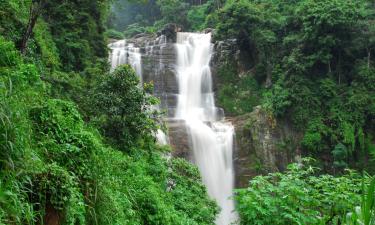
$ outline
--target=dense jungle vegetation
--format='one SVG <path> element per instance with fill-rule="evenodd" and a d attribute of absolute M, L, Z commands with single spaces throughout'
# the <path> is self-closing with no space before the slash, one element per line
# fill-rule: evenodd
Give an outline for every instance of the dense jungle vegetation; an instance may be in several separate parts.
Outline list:
<path fill-rule="evenodd" d="M 104 24 L 109 13 L 110 1 L 36 1 L 0 0 L 0 134 L 0 224 L 174 224 L 212 224 L 218 211 L 216 204 L 207 196 L 205 187 L 201 184 L 198 169 L 182 159 L 167 159 L 164 155 L 168 154 L 169 149 L 157 145 L 152 134 L 160 125 L 150 107 L 158 101 L 146 95 L 147 88 L 140 90 L 138 78 L 129 66 L 124 66 L 109 75 L 107 61 L 107 47 Z M 28 40 L 24 42 L 25 35 Z"/>
<path fill-rule="evenodd" d="M 291 164 L 285 172 L 258 176 L 250 180 L 248 188 L 236 190 L 235 197 L 240 224 L 348 224 L 375 224 L 375 182 L 372 176 L 375 169 L 375 2 L 368 0 L 162 0 L 136 1 L 114 0 L 91 0 L 69 1 L 47 0 L 0 0 L 0 224 L 149 224 L 172 225 L 213 224 L 219 209 L 214 201 L 208 197 L 197 168 L 183 159 L 165 157 L 171 149 L 156 143 L 154 133 L 163 126 L 152 106 L 159 101 L 147 93 L 153 86 L 147 83 L 142 90 L 134 70 L 125 65 L 109 73 L 107 39 L 129 37 L 141 33 L 154 33 L 168 23 L 177 23 L 187 31 L 197 31 L 213 27 L 215 42 L 235 38 L 248 68 L 239 68 L 229 57 L 219 70 L 218 102 L 231 116 L 242 115 L 251 112 L 254 106 L 260 105 L 268 114 L 271 121 L 286 120 L 304 135 L 299 146 L 305 155 L 316 159 L 304 159 L 302 163 Z"/>

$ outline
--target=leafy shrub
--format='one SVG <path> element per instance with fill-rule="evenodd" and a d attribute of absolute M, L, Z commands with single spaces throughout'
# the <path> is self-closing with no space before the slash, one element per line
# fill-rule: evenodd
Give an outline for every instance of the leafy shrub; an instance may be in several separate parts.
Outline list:
<path fill-rule="evenodd" d="M 46 211 L 51 209 L 57 210 L 57 213 L 61 213 L 64 220 L 65 224 L 84 224 L 86 211 L 83 196 L 78 186 L 78 180 L 66 170 L 54 164 L 49 164 L 39 173 L 31 174 L 32 178 L 31 182 L 32 182 L 30 197 L 31 202 L 35 204 L 35 208 L 40 208 L 43 213 L 41 214 L 46 214 Z"/>
<path fill-rule="evenodd" d="M 311 120 L 308 125 L 305 133 L 301 143 L 303 147 L 313 152 L 319 152 L 328 147 L 324 145 L 324 137 L 325 139 L 328 133 L 329 129 L 329 128 L 324 125 L 326 124 L 323 123 L 321 118 L 317 118 Z"/>
<path fill-rule="evenodd" d="M 34 29 L 34 38 L 38 47 L 39 52 L 41 56 L 41 60 L 43 61 L 43 65 L 53 70 L 58 69 L 61 65 L 58 51 L 55 43 L 50 32 L 50 30 L 47 23 L 41 19 L 39 19 Z"/>
<path fill-rule="evenodd" d="M 263 103 L 265 108 L 269 110 L 276 116 L 278 116 L 283 115 L 291 104 L 290 95 L 289 91 L 278 84 L 277 84 L 275 85 L 274 85 L 271 91 L 265 93 L 264 97 L 265 97 L 264 103 Z"/>
<path fill-rule="evenodd" d="M 236 69 L 235 65 L 230 63 L 226 63 L 220 67 L 218 71 L 218 75 L 220 83 L 218 83 L 218 89 L 217 93 L 218 97 L 218 105 L 224 108 L 225 112 L 230 115 L 240 115 L 246 113 L 251 112 L 255 106 L 259 105 L 261 101 L 262 91 L 257 81 L 251 73 L 242 74 L 238 75 Z"/>
<path fill-rule="evenodd" d="M 124 38 L 124 34 L 118 31 L 111 29 L 110 29 L 106 31 L 105 34 L 108 38 L 118 39 L 122 39 Z"/>
<path fill-rule="evenodd" d="M 189 215 L 190 219 L 194 221 L 198 224 L 210 224 L 210 221 L 214 221 L 219 210 L 218 205 L 212 200 L 200 197 L 206 195 L 206 187 L 201 183 L 201 179 L 199 171 L 197 167 L 191 165 L 190 163 L 183 159 L 176 158 L 171 160 L 171 166 L 170 164 L 171 172 L 169 175 L 168 183 L 171 194 L 174 200 L 173 201 L 174 207 L 178 210 L 182 211 Z M 190 179 L 186 179 L 187 176 Z"/>
<path fill-rule="evenodd" d="M 275 173 L 264 176 L 258 176 L 251 180 L 248 188 L 236 190 L 237 209 L 240 215 L 241 220 L 241 224 L 323 224 L 338 220 L 344 214 L 353 208 L 360 200 L 360 187 L 361 177 L 357 174 L 352 172 L 340 177 L 336 177 L 329 175 L 314 175 L 319 171 L 314 167 L 304 163 L 308 162 L 304 160 L 303 164 L 292 164 L 288 166 L 288 170 L 284 173 Z"/>
<path fill-rule="evenodd" d="M 237 38 L 241 41 L 247 41 L 250 37 L 254 27 L 255 26 L 260 23 L 261 18 L 260 16 L 261 12 L 257 6 L 254 2 L 244 1 L 228 1 L 222 9 L 218 13 L 217 19 L 219 20 L 216 27 L 217 31 L 215 35 L 217 39 Z"/>
<path fill-rule="evenodd" d="M 184 27 L 188 27 L 187 16 L 190 4 L 189 3 L 182 0 L 157 0 L 157 5 L 159 6 L 162 17 L 161 22 L 164 24 L 171 23 L 175 23 L 180 25 Z"/>
<path fill-rule="evenodd" d="M 4 36 L 8 40 L 14 41 L 12 42 L 17 43 L 20 41 L 24 31 L 25 24 L 27 20 L 29 12 L 28 7 L 29 6 L 28 2 L 21 2 L 17 0 L 0 0 L 0 32 L 2 36 Z"/>
<path fill-rule="evenodd" d="M 332 152 L 334 160 L 333 166 L 340 169 L 345 168 L 348 166 L 347 161 L 348 163 L 349 154 L 350 156 L 349 151 L 346 146 L 341 143 L 338 143 Z"/>
<path fill-rule="evenodd" d="M 197 168 L 189 163 L 182 159 L 174 159 L 170 162 L 164 158 L 158 153 L 147 153 L 143 151 L 137 151 L 133 156 L 128 156 L 120 152 L 109 151 L 103 148 L 103 152 L 99 155 L 100 159 L 96 174 L 103 178 L 98 186 L 98 200 L 95 205 L 95 211 L 99 224 L 127 224 L 131 225 L 138 224 L 164 224 L 168 225 L 181 224 L 212 224 L 215 219 L 217 211 L 217 206 L 212 200 L 207 197 L 206 189 L 200 181 L 200 177 Z M 108 164 L 113 165 L 108 168 Z"/>
<path fill-rule="evenodd" d="M 207 3 L 200 5 L 196 6 L 192 6 L 189 10 L 187 14 L 187 20 L 189 24 L 191 30 L 196 31 L 200 31 L 204 29 L 205 27 L 205 22 L 208 9 L 210 3 L 208 1 Z"/>
<path fill-rule="evenodd" d="M 138 34 L 147 32 L 146 28 L 140 24 L 136 23 L 128 25 L 125 31 L 124 32 L 124 36 L 128 38 L 130 38 Z"/>
<path fill-rule="evenodd" d="M 32 119 L 35 123 L 34 122 L 34 127 L 37 134 L 42 136 L 41 140 L 45 137 L 51 138 L 63 143 L 71 139 L 71 134 L 79 132 L 83 129 L 83 122 L 79 113 L 75 107 L 73 103 L 61 100 L 55 99 L 51 99 L 46 102 L 42 107 L 37 107 L 32 109 L 30 114 Z"/>
<path fill-rule="evenodd" d="M 1 51 L 0 60 L 0 68 L 3 67 L 8 67 L 17 65 L 20 61 L 21 60 L 19 52 L 16 50 L 13 42 L 7 41 L 1 36 L 0 37 L 0 53 Z"/>
<path fill-rule="evenodd" d="M 347 214 L 343 221 L 345 221 L 344 225 L 357 225 L 361 224 L 366 225 L 374 225 L 375 223 L 375 178 L 373 178 L 371 182 L 366 188 L 364 184 L 362 184 L 362 193 L 361 206 L 356 206 L 353 211 Z"/>
<path fill-rule="evenodd" d="M 151 115 L 157 113 L 151 110 L 151 105 L 158 103 L 155 98 L 146 94 L 145 90 L 140 87 L 139 79 L 134 70 L 129 65 L 125 65 L 119 67 L 111 74 L 103 79 L 103 80 L 94 91 L 94 96 L 95 112 L 92 113 L 97 116 L 96 117 L 97 122 L 103 134 L 112 142 L 116 144 L 124 150 L 139 143 L 143 139 L 153 139 L 152 132 L 156 131 L 157 127 Z"/>

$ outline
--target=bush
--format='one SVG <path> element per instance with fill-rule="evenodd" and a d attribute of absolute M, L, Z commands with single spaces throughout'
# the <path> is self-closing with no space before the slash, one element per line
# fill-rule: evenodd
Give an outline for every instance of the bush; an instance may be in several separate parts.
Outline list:
<path fill-rule="evenodd" d="M 207 2 L 207 3 L 200 5 L 196 6 L 192 6 L 189 10 L 187 14 L 187 19 L 190 29 L 194 31 L 199 31 L 203 30 L 206 26 L 205 25 L 206 17 L 208 9 L 210 2 Z"/>
<path fill-rule="evenodd" d="M 122 39 L 124 38 L 124 34 L 120 32 L 113 29 L 110 29 L 105 32 L 106 37 L 116 39 Z"/>
<path fill-rule="evenodd" d="M 128 25 L 125 31 L 124 32 L 124 36 L 128 38 L 130 38 L 138 34 L 147 32 L 147 29 L 143 26 L 137 23 L 133 23 L 135 24 Z"/>
<path fill-rule="evenodd" d="M 44 66 L 53 70 L 59 69 L 61 66 L 59 54 L 55 43 L 53 39 L 49 29 L 48 24 L 41 19 L 39 19 L 34 29 L 35 34 L 34 38 L 38 47 L 39 53 Z"/>
<path fill-rule="evenodd" d="M 103 80 L 94 91 L 93 99 L 95 107 L 94 115 L 96 115 L 96 122 L 100 128 L 103 134 L 110 142 L 114 143 L 120 148 L 124 150 L 129 150 L 129 148 L 149 139 L 153 140 L 152 133 L 158 129 L 152 117 L 157 112 L 151 109 L 151 105 L 156 104 L 157 100 L 153 97 L 146 94 L 145 90 L 140 87 L 139 79 L 134 70 L 129 65 L 125 65 L 119 67 L 111 74 L 103 79 Z"/>
<path fill-rule="evenodd" d="M 333 224 L 343 215 L 350 210 L 359 202 L 361 198 L 360 194 L 361 190 L 360 185 L 362 178 L 357 174 L 352 172 L 340 177 L 336 177 L 329 175 L 315 175 L 318 171 L 317 168 L 310 166 L 305 159 L 302 164 L 292 164 L 288 166 L 288 170 L 284 173 L 275 173 L 264 176 L 258 176 L 251 180 L 248 188 L 236 190 L 237 209 L 241 218 L 241 224 L 281 224 Z"/>
<path fill-rule="evenodd" d="M 356 206 L 352 212 L 349 212 L 343 220 L 345 225 L 357 225 L 361 224 L 366 225 L 374 225 L 375 223 L 375 178 L 373 178 L 371 182 L 368 186 L 362 184 L 362 195 L 361 204 L 360 206 Z"/>
<path fill-rule="evenodd" d="M 13 42 L 7 41 L 1 36 L 0 37 L 0 69 L 3 67 L 9 67 L 14 66 L 19 64 L 21 60 L 19 52 L 16 50 Z"/>
<path fill-rule="evenodd" d="M 218 105 L 224 109 L 227 114 L 232 115 L 240 115 L 246 113 L 251 112 L 255 106 L 259 105 L 262 99 L 262 92 L 261 88 L 259 84 L 252 73 L 247 73 L 238 75 L 236 69 L 235 65 L 230 63 L 226 63 L 220 67 L 218 71 L 218 75 L 220 83 L 218 83 L 218 89 L 217 93 L 218 97 Z"/>

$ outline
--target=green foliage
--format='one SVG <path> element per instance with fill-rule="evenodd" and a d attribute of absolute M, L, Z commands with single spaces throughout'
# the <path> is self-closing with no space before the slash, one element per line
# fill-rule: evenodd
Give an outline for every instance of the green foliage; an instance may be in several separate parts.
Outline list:
<path fill-rule="evenodd" d="M 215 217 L 219 211 L 219 209 L 216 204 L 213 200 L 209 200 L 202 198 L 206 193 L 206 188 L 201 184 L 201 180 L 199 172 L 197 167 L 193 167 L 190 163 L 182 159 L 176 158 L 171 161 L 172 172 L 170 175 L 170 179 L 168 183 L 170 187 L 172 196 L 174 197 L 173 203 L 176 209 L 185 212 L 189 215 L 189 219 L 185 218 L 186 221 L 192 220 L 191 224 L 194 224 L 193 220 L 198 224 L 210 224 L 215 221 Z M 185 224 L 182 219 L 181 224 Z M 185 177 L 189 177 L 191 179 L 186 179 Z M 190 224 L 187 221 L 186 224 Z"/>
<path fill-rule="evenodd" d="M 317 168 L 307 165 L 308 161 L 304 160 L 302 164 L 292 164 L 288 166 L 288 170 L 284 173 L 275 173 L 264 176 L 258 176 L 251 180 L 248 188 L 237 190 L 235 198 L 238 204 L 237 209 L 241 218 L 241 224 L 333 224 L 333 221 L 337 221 L 341 216 L 355 206 L 360 200 L 360 186 L 361 178 L 359 175 L 352 172 L 340 177 L 334 177 L 330 175 L 322 175 L 316 176 Z"/>
<path fill-rule="evenodd" d="M 288 90 L 282 87 L 278 84 L 275 84 L 272 89 L 272 90 L 265 93 L 265 99 L 263 104 L 266 109 L 273 112 L 273 114 L 277 116 L 282 115 L 286 112 L 288 108 L 291 104 L 290 98 L 290 94 Z"/>
<path fill-rule="evenodd" d="M 34 29 L 35 33 L 35 36 L 34 36 L 36 43 L 38 46 L 42 61 L 45 66 L 52 69 L 52 70 L 57 69 L 61 66 L 60 64 L 59 54 L 55 43 L 51 35 L 50 30 L 47 23 L 40 19 L 37 23 Z"/>
<path fill-rule="evenodd" d="M 328 131 L 328 127 L 326 127 L 321 118 L 316 118 L 318 119 L 311 120 L 308 125 L 307 127 L 308 127 L 301 142 L 302 146 L 311 151 L 315 152 L 319 152 L 328 147 L 324 145 L 324 139 L 327 135 Z"/>
<path fill-rule="evenodd" d="M 350 152 L 349 151 L 346 146 L 341 143 L 340 143 L 338 144 L 337 144 L 332 152 L 334 160 L 334 164 L 333 162 L 334 167 L 339 168 L 346 168 L 347 166 L 348 157 Z"/>
<path fill-rule="evenodd" d="M 187 15 L 189 8 L 189 3 L 182 0 L 157 0 L 157 4 L 160 8 L 160 11 L 165 24 L 168 23 L 175 23 L 183 26 L 188 27 L 187 16 Z"/>
<path fill-rule="evenodd" d="M 0 57 L 1 61 L 0 72 L 0 126 L 1 136 L 0 140 L 1 146 L 0 156 L 2 157 L 0 167 L 12 168 L 20 166 L 14 161 L 20 157 L 28 147 L 29 138 L 26 133 L 29 133 L 29 125 L 26 120 L 27 114 L 27 105 L 39 102 L 38 95 L 35 90 L 43 89 L 35 66 L 31 64 L 25 64 L 11 42 L 6 41 L 0 36 L 0 46 L 1 52 Z"/>
<path fill-rule="evenodd" d="M 373 178 L 370 184 L 365 189 L 365 185 L 362 184 L 362 193 L 361 206 L 359 207 L 360 206 L 355 207 L 353 211 L 347 214 L 344 220 L 346 225 L 357 225 L 362 224 L 367 225 L 371 225 L 375 224 L 375 178 Z"/>
<path fill-rule="evenodd" d="M 373 23 L 375 12 L 372 4 L 367 1 L 323 0 L 302 0 L 290 1 L 252 0 L 250 1 L 227 1 L 224 6 L 210 15 L 210 24 L 216 25 L 215 39 L 223 40 L 233 38 L 237 39 L 241 52 L 247 52 L 246 59 L 250 65 L 250 69 L 260 86 L 260 92 L 265 94 L 259 103 L 277 118 L 283 118 L 293 122 L 293 126 L 305 134 L 301 142 L 304 152 L 318 156 L 327 156 L 334 161 L 332 151 L 340 142 L 348 148 L 347 165 L 362 167 L 360 163 L 354 161 L 368 157 L 362 153 L 360 139 L 373 132 L 375 127 L 373 122 L 375 93 L 374 81 L 375 77 L 373 56 L 374 52 L 373 33 Z M 236 99 L 241 98 L 241 92 L 228 92 L 237 86 L 231 85 L 223 89 L 219 99 Z M 237 80 L 236 72 L 224 80 Z M 244 110 L 238 109 L 240 115 Z"/>
<path fill-rule="evenodd" d="M 237 38 L 242 41 L 251 37 L 251 33 L 254 27 L 261 22 L 261 12 L 257 5 L 252 2 L 248 1 L 228 1 L 222 9 L 218 13 L 216 29 L 217 29 L 216 37 L 219 39 L 233 38 Z"/>
<path fill-rule="evenodd" d="M 40 207 L 47 211 L 51 207 L 56 210 L 64 212 L 63 214 L 65 224 L 85 224 L 85 205 L 83 197 L 83 193 L 80 192 L 78 185 L 78 180 L 66 170 L 54 164 L 51 164 L 46 166 L 40 173 L 30 174 L 33 177 L 31 181 L 32 187 L 31 185 L 30 201 L 36 205 L 43 204 Z"/>
<path fill-rule="evenodd" d="M 125 65 L 118 68 L 111 74 L 104 78 L 103 80 L 94 91 L 94 98 L 95 112 L 93 112 L 97 119 L 97 125 L 101 128 L 102 132 L 109 140 L 125 150 L 140 143 L 142 139 L 154 139 L 149 135 L 158 128 L 151 117 L 151 115 L 156 115 L 156 111 L 152 110 L 150 107 L 158 102 L 154 97 L 146 95 L 145 89 L 140 88 L 139 79 L 134 70 L 129 65 Z"/>
<path fill-rule="evenodd" d="M 48 1 L 36 25 L 29 43 L 26 56 L 22 56 L 16 49 L 15 43 L 21 39 L 28 20 L 28 8 L 31 1 L 11 1 L 0 1 L 0 30 L 7 32 L 6 39 L 0 35 L 0 224 L 49 224 L 48 218 L 57 218 L 55 222 L 59 224 L 166 224 L 175 225 L 177 220 L 182 224 L 213 224 L 218 210 L 216 204 L 208 197 L 196 167 L 183 160 L 169 160 L 164 157 L 165 151 L 158 146 L 152 133 L 158 128 L 152 106 L 158 101 L 145 93 L 151 87 L 147 83 L 143 90 L 133 70 L 127 65 L 110 75 L 105 73 L 108 68 L 106 56 L 107 52 L 103 23 L 109 5 L 107 1 L 96 1 L 62 2 Z M 83 119 L 91 120 L 94 126 L 96 121 L 100 129 L 106 135 L 107 145 L 103 143 L 101 134 L 94 128 L 87 126 Z M 123 130 L 112 137 L 106 130 L 116 134 L 117 124 Z M 116 144 L 109 147 L 113 140 Z M 96 104 L 94 109 L 92 103 Z"/>
<path fill-rule="evenodd" d="M 223 108 L 227 114 L 232 115 L 239 115 L 243 114 L 247 112 L 251 112 L 255 106 L 259 105 L 261 98 L 262 94 L 258 83 L 253 74 L 249 73 L 238 75 L 234 65 L 228 63 L 221 66 L 218 71 L 218 75 L 220 82 L 218 85 L 218 105 Z"/>
<path fill-rule="evenodd" d="M 118 39 L 122 39 L 124 38 L 124 34 L 115 30 L 111 29 L 110 29 L 106 31 L 105 34 L 108 38 Z"/>
<path fill-rule="evenodd" d="M 59 100 L 49 100 L 46 104 L 41 107 L 33 108 L 30 113 L 31 114 L 31 118 L 35 123 L 34 129 L 38 134 L 52 138 L 58 140 L 62 142 L 66 141 L 70 139 L 68 132 L 79 132 L 83 126 L 83 122 L 80 116 L 73 103 L 62 101 L 64 100 Z"/>
<path fill-rule="evenodd" d="M 119 152 L 103 151 L 98 165 L 100 170 L 96 174 L 104 178 L 98 187 L 98 200 L 95 206 L 95 213 L 97 216 L 99 224 L 167 224 L 212 224 L 215 218 L 217 212 L 217 208 L 214 202 L 205 197 L 206 193 L 204 186 L 199 182 L 200 178 L 197 172 L 197 168 L 181 159 L 174 159 L 170 162 L 156 153 L 149 154 L 144 152 L 137 152 L 135 155 L 127 156 Z M 114 166 L 108 167 L 108 163 Z"/>
<path fill-rule="evenodd" d="M 161 29 L 165 24 L 174 23 L 180 26 L 186 31 L 201 31 L 209 26 L 206 22 L 207 18 L 211 12 L 214 12 L 215 8 L 221 1 L 206 0 L 202 1 L 190 0 L 160 0 L 138 1 L 139 2 L 120 0 L 116 0 L 113 5 L 110 18 L 108 24 L 110 28 L 120 31 L 124 31 L 126 37 L 131 37 L 140 33 L 154 33 Z"/>
<path fill-rule="evenodd" d="M 8 0 L 0 0 L 0 31 L 1 35 L 5 37 L 6 39 L 11 40 L 18 44 L 21 39 L 22 35 L 24 31 L 24 26 L 27 21 L 29 10 L 28 12 L 28 8 L 30 1 Z"/>
<path fill-rule="evenodd" d="M 107 23 L 109 27 L 122 32 L 124 31 L 127 32 L 130 27 L 128 25 L 136 24 L 140 24 L 144 27 L 153 26 L 156 21 L 161 19 L 160 10 L 156 0 L 139 1 L 114 0 L 109 19 Z"/>
<path fill-rule="evenodd" d="M 98 58 L 106 58 L 107 54 L 106 48 L 106 44 L 104 36 L 104 23 L 109 5 L 109 1 L 98 1 L 84 0 L 86 1 L 70 2 L 48 1 L 44 8 L 43 19 L 48 24 L 56 47 L 57 47 L 63 68 L 66 71 L 74 70 L 75 71 L 82 71 L 86 67 L 96 62 Z M 59 4 L 59 8 L 55 6 Z"/>
<path fill-rule="evenodd" d="M 187 21 L 192 31 L 200 31 L 204 29 L 205 27 L 205 22 L 209 5 L 210 5 L 210 2 L 207 2 L 207 3 L 200 5 L 190 7 L 192 8 L 188 11 L 187 16 Z"/>
<path fill-rule="evenodd" d="M 18 65 L 21 59 L 19 54 L 16 50 L 14 46 L 14 43 L 9 41 L 5 41 L 5 40 L 1 35 L 0 40 L 0 51 L 2 52 L 0 60 L 0 67 L 3 71 L 5 68 L 3 67 L 10 67 Z"/>
<path fill-rule="evenodd" d="M 136 23 L 128 25 L 125 31 L 124 32 L 124 36 L 130 38 L 137 34 L 143 33 L 147 32 L 147 28 L 146 28 L 140 24 L 139 23 Z"/>

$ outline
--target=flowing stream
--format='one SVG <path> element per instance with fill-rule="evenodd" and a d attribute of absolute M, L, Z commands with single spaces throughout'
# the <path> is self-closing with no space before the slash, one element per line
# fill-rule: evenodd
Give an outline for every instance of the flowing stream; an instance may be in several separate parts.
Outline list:
<path fill-rule="evenodd" d="M 176 68 L 179 87 L 179 92 L 177 108 L 175 118 L 186 120 L 194 155 L 194 160 L 200 171 L 204 183 L 207 187 L 209 195 L 215 199 L 221 208 L 221 212 L 216 220 L 216 224 L 221 225 L 228 225 L 236 220 L 236 216 L 234 209 L 234 202 L 231 198 L 233 191 L 234 177 L 232 156 L 234 128 L 231 124 L 217 120 L 222 117 L 222 111 L 215 107 L 214 98 L 214 94 L 212 90 L 212 81 L 210 67 L 209 65 L 212 53 L 211 34 L 191 33 L 177 33 L 177 41 L 176 45 L 177 53 L 177 63 Z"/>
<path fill-rule="evenodd" d="M 178 93 L 177 106 L 174 117 L 179 120 L 184 120 L 187 127 L 191 148 L 193 150 L 194 162 L 199 168 L 203 181 L 207 188 L 209 195 L 217 202 L 221 209 L 221 211 L 216 221 L 216 225 L 228 225 L 236 221 L 237 215 L 234 211 L 234 202 L 231 198 L 233 193 L 234 179 L 233 159 L 232 155 L 233 151 L 233 142 L 234 128 L 230 123 L 224 122 L 224 115 L 223 110 L 215 107 L 214 94 L 212 88 L 212 80 L 210 66 L 213 46 L 211 43 L 211 34 L 195 33 L 187 33 L 179 32 L 177 35 L 177 42 L 175 45 L 177 55 L 176 74 L 179 89 Z M 122 40 L 108 45 L 112 50 L 110 56 L 111 68 L 112 72 L 118 65 L 129 63 L 135 70 L 142 83 L 142 66 L 140 49 L 125 40 Z M 153 52 L 153 46 L 157 44 L 162 46 L 166 44 L 165 38 L 157 39 L 155 43 L 147 43 L 146 48 L 146 55 Z M 168 138 L 160 129 L 155 135 L 160 144 L 168 144 Z M 163 68 L 161 64 L 159 69 Z"/>

